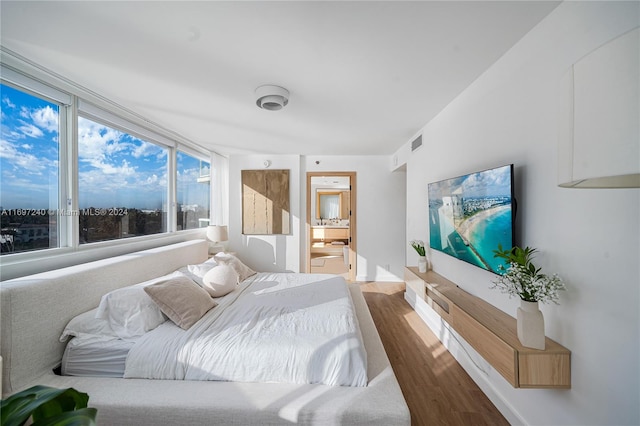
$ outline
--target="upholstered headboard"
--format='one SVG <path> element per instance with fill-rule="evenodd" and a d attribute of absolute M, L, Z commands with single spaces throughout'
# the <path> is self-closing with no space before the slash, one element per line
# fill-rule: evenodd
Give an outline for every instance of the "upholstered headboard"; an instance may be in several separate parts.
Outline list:
<path fill-rule="evenodd" d="M 6 281 L 0 284 L 1 321 L 0 326 L 0 353 L 3 359 L 2 390 L 3 395 L 23 389 L 60 363 L 65 345 L 59 341 L 60 334 L 70 319 L 79 314 L 96 307 L 100 303 L 101 296 L 114 289 L 130 285 L 167 274 L 187 264 L 200 263 L 207 259 L 208 245 L 205 240 L 194 240 L 124 255 Z"/>

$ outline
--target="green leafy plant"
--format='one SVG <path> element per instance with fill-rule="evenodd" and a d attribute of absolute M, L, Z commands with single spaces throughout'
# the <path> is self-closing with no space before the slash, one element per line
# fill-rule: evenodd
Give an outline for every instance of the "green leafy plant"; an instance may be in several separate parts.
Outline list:
<path fill-rule="evenodd" d="M 425 249 L 424 242 L 420 240 L 413 240 L 409 242 L 411 243 L 410 244 L 416 251 L 420 256 L 425 256 L 426 252 Z"/>
<path fill-rule="evenodd" d="M 87 407 L 89 396 L 72 388 L 62 389 L 38 385 L 15 394 L 1 401 L 0 416 L 2 426 L 22 426 L 31 418 L 32 426 L 75 426 L 96 425 L 95 419 L 98 409 Z"/>
<path fill-rule="evenodd" d="M 558 292 L 565 289 L 564 283 L 557 274 L 550 276 L 541 273 L 541 268 L 537 268 L 531 261 L 537 249 L 528 247 L 522 248 L 515 246 L 513 248 L 506 250 L 499 244 L 498 249 L 494 251 L 494 257 L 504 259 L 509 265 L 507 269 L 502 265 L 498 266 L 499 272 L 503 273 L 493 284 L 492 288 L 496 288 L 510 296 L 516 296 L 525 301 L 546 303 L 551 301 L 557 304 L 559 296 Z"/>

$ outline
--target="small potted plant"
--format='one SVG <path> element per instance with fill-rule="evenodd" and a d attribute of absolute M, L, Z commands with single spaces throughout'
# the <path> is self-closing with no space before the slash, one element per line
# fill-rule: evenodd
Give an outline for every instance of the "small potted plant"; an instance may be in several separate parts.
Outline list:
<path fill-rule="evenodd" d="M 558 304 L 559 291 L 565 290 L 564 283 L 557 274 L 550 276 L 541 273 L 541 268 L 537 268 L 531 261 L 537 249 L 528 247 L 522 248 L 516 246 L 505 251 L 500 244 L 497 250 L 494 250 L 494 257 L 504 259 L 509 266 L 500 265 L 499 269 L 503 274 L 498 277 L 491 288 L 496 288 L 510 296 L 516 296 L 520 298 L 521 304 L 517 311 L 517 332 L 519 340 L 524 346 L 543 350 L 545 346 L 544 319 L 539 309 L 538 302 L 546 303 L 551 302 Z"/>
<path fill-rule="evenodd" d="M 419 272 L 423 273 L 427 272 L 428 268 L 428 261 L 426 257 L 426 252 L 424 242 L 421 240 L 411 240 L 410 245 L 415 249 L 419 256 L 418 263 Z"/>

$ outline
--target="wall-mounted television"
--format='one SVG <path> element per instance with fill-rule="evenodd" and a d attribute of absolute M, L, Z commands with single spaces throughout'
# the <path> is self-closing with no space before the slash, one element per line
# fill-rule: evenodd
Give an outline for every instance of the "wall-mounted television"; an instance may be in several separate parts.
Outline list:
<path fill-rule="evenodd" d="M 513 164 L 511 164 L 428 184 L 430 247 L 494 273 L 500 273 L 498 267 L 504 264 L 503 259 L 494 258 L 494 252 L 500 243 L 505 250 L 514 246 L 514 223 L 516 206 L 515 204 L 513 178 Z"/>

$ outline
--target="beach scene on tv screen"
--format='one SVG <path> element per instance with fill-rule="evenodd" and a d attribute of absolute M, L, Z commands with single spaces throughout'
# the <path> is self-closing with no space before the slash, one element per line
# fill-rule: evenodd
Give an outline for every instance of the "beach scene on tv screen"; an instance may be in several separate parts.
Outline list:
<path fill-rule="evenodd" d="M 430 247 L 495 273 L 499 273 L 498 265 L 503 265 L 503 259 L 494 258 L 494 252 L 500 243 L 503 248 L 512 248 L 512 206 L 511 165 L 497 168 L 428 184 L 429 212 Z"/>

